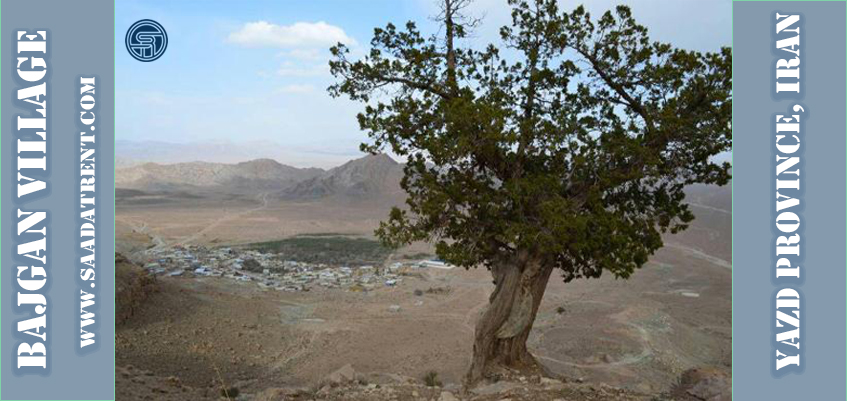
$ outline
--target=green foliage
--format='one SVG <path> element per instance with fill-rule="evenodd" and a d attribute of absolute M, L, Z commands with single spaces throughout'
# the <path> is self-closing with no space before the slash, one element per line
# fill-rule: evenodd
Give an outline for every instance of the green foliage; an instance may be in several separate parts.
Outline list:
<path fill-rule="evenodd" d="M 510 0 L 513 24 L 501 29 L 501 43 L 480 49 L 459 46 L 469 30 L 454 20 L 442 18 L 448 37 L 424 36 L 411 21 L 402 28 L 392 25 L 375 29 L 370 52 L 360 60 L 349 60 L 349 50 L 341 44 L 332 48 L 331 71 L 338 80 L 329 93 L 362 102 L 365 108 L 357 120 L 370 139 L 361 149 L 374 153 L 387 150 L 407 159 L 402 187 L 409 193 L 406 209 L 395 208 L 376 232 L 384 242 L 395 247 L 416 240 L 436 240 L 437 255 L 451 263 L 467 267 L 507 262 L 520 252 L 560 268 L 566 281 L 579 277 L 599 277 L 604 270 L 625 278 L 647 261 L 649 256 L 662 246 L 661 232 L 683 230 L 694 217 L 684 201 L 683 187 L 695 183 L 726 184 L 730 178 L 728 163 L 716 164 L 712 157 L 731 147 L 731 49 L 724 48 L 716 54 L 687 51 L 649 40 L 647 29 L 633 21 L 629 7 L 621 6 L 594 19 L 582 6 L 568 13 L 559 10 L 555 0 Z"/>
<path fill-rule="evenodd" d="M 392 250 L 375 240 L 357 237 L 350 237 L 333 234 L 307 234 L 275 241 L 269 241 L 252 244 L 248 247 L 264 252 L 277 253 L 283 258 L 311 263 L 324 263 L 336 265 L 351 264 L 376 264 L 384 262 Z"/>
<path fill-rule="evenodd" d="M 442 386 L 442 382 L 440 380 L 436 371 L 430 371 L 425 374 L 424 378 L 424 382 L 426 386 L 431 387 L 440 387 Z"/>
<path fill-rule="evenodd" d="M 401 256 L 401 258 L 414 260 L 427 259 L 431 258 L 433 255 L 429 253 L 425 252 L 416 252 L 418 253 L 409 254 L 405 254 Z"/>

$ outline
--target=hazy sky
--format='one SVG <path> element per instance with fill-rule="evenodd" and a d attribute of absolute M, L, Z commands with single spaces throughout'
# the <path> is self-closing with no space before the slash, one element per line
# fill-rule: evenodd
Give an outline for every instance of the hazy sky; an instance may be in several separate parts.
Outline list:
<path fill-rule="evenodd" d="M 357 147 L 365 137 L 354 120 L 361 105 L 328 96 L 326 89 L 333 81 L 328 69 L 329 47 L 339 41 L 348 43 L 354 51 L 364 51 L 370 40 L 373 28 L 391 22 L 401 24 L 408 20 L 415 20 L 425 34 L 437 29 L 429 17 L 437 13 L 432 0 L 404 0 L 170 1 L 121 1 L 116 3 L 117 139 L 134 141 L 201 142 L 272 141 L 304 157 L 308 164 L 324 167 L 361 155 Z M 649 28 L 652 38 L 692 50 L 711 51 L 731 44 L 731 0 L 631 0 L 623 3 L 630 5 L 636 20 Z M 141 63 L 129 56 L 124 46 L 125 31 L 132 23 L 143 18 L 155 19 L 166 28 L 169 40 L 167 52 L 155 62 Z M 473 42 L 480 45 L 496 41 L 498 28 L 510 22 L 507 0 L 476 0 L 470 14 L 484 17 L 483 26 L 477 30 Z M 593 0 L 585 2 L 592 13 L 597 15 L 622 1 Z M 562 8 L 569 10 L 583 2 L 561 0 Z"/>

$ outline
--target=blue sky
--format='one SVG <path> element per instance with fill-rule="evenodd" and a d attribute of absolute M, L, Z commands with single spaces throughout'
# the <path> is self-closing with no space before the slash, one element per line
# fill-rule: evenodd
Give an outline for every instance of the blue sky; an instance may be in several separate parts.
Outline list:
<path fill-rule="evenodd" d="M 355 51 L 364 51 L 375 26 L 415 20 L 426 34 L 436 29 L 429 18 L 437 12 L 432 0 L 404 0 L 168 1 L 122 0 L 116 4 L 117 139 L 135 141 L 197 142 L 274 143 L 298 155 L 295 165 L 326 167 L 360 156 L 358 146 L 365 138 L 354 120 L 360 105 L 327 96 L 326 87 L 333 82 L 328 70 L 329 46 L 339 40 L 350 44 Z M 637 20 L 650 29 L 652 38 L 689 49 L 712 51 L 731 44 L 731 0 L 632 0 L 624 3 L 630 5 Z M 131 23 L 144 18 L 154 19 L 166 28 L 169 40 L 167 52 L 159 59 L 149 63 L 137 62 L 124 49 L 124 34 Z M 475 44 L 496 43 L 498 28 L 510 22 L 506 0 L 476 0 L 469 13 L 485 19 L 472 40 Z M 585 2 L 592 13 L 599 14 L 621 1 L 593 0 Z M 562 1 L 562 7 L 569 10 L 582 2 Z"/>

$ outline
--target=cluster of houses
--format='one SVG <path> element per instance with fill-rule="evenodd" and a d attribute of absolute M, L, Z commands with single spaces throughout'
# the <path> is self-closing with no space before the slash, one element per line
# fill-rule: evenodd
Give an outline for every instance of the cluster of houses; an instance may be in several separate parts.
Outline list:
<path fill-rule="evenodd" d="M 308 291 L 314 287 L 335 288 L 342 288 L 354 291 L 368 291 L 381 286 L 396 286 L 402 281 L 403 277 L 418 269 L 431 268 L 449 269 L 451 266 L 436 260 L 429 260 L 413 263 L 392 263 L 385 266 L 364 265 L 358 266 L 331 266 L 324 264 L 307 263 L 281 259 L 279 254 L 261 252 L 254 250 L 225 247 L 212 249 L 202 246 L 176 246 L 172 248 L 151 250 L 149 262 L 144 266 L 151 274 L 175 277 L 221 277 L 241 281 L 256 283 L 259 287 L 284 291 Z"/>

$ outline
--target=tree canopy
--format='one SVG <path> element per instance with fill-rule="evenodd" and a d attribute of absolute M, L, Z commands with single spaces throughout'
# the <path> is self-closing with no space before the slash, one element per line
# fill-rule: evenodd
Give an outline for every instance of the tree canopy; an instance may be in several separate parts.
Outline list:
<path fill-rule="evenodd" d="M 521 251 L 535 256 L 540 263 L 560 268 L 565 281 L 581 277 L 599 277 L 604 270 L 625 278 L 647 261 L 649 256 L 663 245 L 661 234 L 685 229 L 694 216 L 684 202 L 684 187 L 696 183 L 725 185 L 730 178 L 730 164 L 715 162 L 715 156 L 731 148 L 731 49 L 710 53 L 684 50 L 649 39 L 647 29 L 634 21 L 630 8 L 621 5 L 595 19 L 581 6 L 567 13 L 559 9 L 556 0 L 511 0 L 513 25 L 500 28 L 500 43 L 481 48 L 465 47 L 469 24 L 449 14 L 443 18 L 445 36 L 422 34 L 414 22 L 375 29 L 369 52 L 358 60 L 350 60 L 350 49 L 341 44 L 332 48 L 331 72 L 339 80 L 328 91 L 366 104 L 357 121 L 371 139 L 361 149 L 370 152 L 388 151 L 406 159 L 403 187 L 408 193 L 407 208 L 394 208 L 376 232 L 383 241 L 396 246 L 419 240 L 435 241 L 437 254 L 448 262 L 465 267 L 502 263 Z M 456 0 L 445 11 L 456 13 L 465 2 Z"/>

